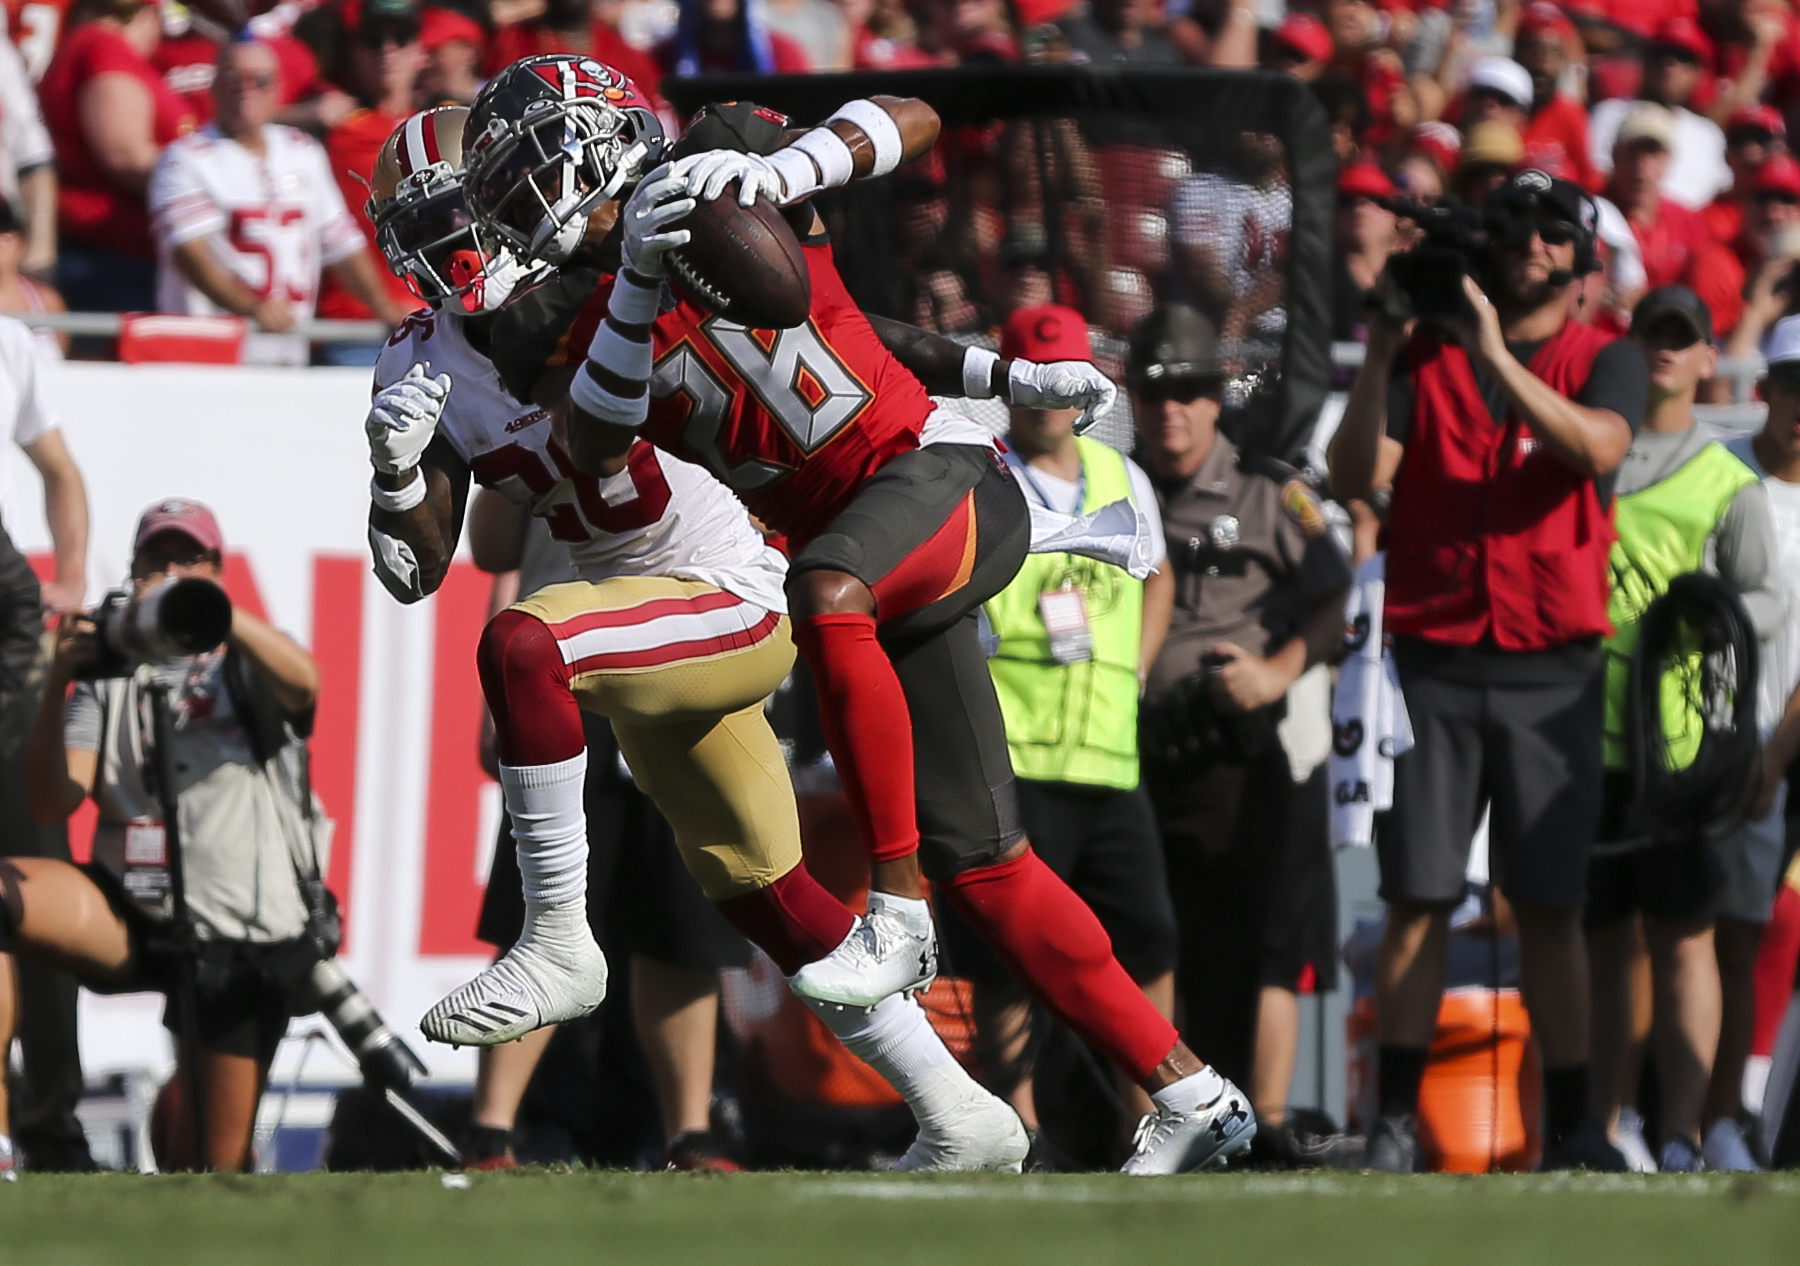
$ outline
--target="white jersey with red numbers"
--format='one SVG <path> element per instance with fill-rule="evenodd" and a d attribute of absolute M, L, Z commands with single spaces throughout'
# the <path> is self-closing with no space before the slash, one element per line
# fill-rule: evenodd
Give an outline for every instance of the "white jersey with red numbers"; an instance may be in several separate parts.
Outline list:
<path fill-rule="evenodd" d="M 171 143 L 160 158 L 149 183 L 147 198 L 158 255 L 158 306 L 160 311 L 213 316 L 221 311 L 172 265 L 175 247 L 209 236 L 218 259 L 260 298 L 282 299 L 298 319 L 313 316 L 322 268 L 351 257 L 367 245 L 360 228 L 348 212 L 322 145 L 297 130 L 272 124 L 264 129 L 267 149 L 259 156 L 209 125 Z"/>
<path fill-rule="evenodd" d="M 579 473 L 555 437 L 547 410 L 518 401 L 504 390 L 490 361 L 469 344 L 460 315 L 423 312 L 409 316 L 384 346 L 375 371 L 376 391 L 402 378 L 414 364 L 423 364 L 432 376 L 448 372 L 453 382 L 438 430 L 482 486 L 495 489 L 546 522 L 553 537 L 567 544 L 572 562 L 583 580 L 594 582 L 625 575 L 653 575 L 705 582 L 765 609 L 785 614 L 785 558 L 765 542 L 738 499 L 707 471 L 638 440 L 630 450 L 626 470 L 600 479 Z"/>

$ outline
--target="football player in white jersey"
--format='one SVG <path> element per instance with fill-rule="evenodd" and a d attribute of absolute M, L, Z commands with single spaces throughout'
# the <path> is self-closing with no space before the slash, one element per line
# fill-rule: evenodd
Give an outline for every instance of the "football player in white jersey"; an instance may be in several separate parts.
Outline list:
<path fill-rule="evenodd" d="M 217 120 L 167 146 L 151 176 L 147 196 L 158 253 L 158 310 L 189 315 L 237 314 L 253 318 L 264 330 L 280 333 L 313 316 L 322 268 L 328 268 L 393 325 L 406 315 L 387 292 L 363 234 L 347 210 L 322 145 L 303 133 L 271 122 L 280 102 L 279 63 L 272 48 L 259 40 L 228 43 L 221 51 L 214 86 Z M 292 342 L 302 357 L 306 346 L 297 338 Z"/>
<path fill-rule="evenodd" d="M 513 826 L 526 906 L 525 930 L 507 955 L 428 1011 L 420 1027 L 432 1040 L 492 1046 L 593 1011 L 605 996 L 606 962 L 586 922 L 583 707 L 609 717 L 635 780 L 669 819 L 689 870 L 726 917 L 790 976 L 841 946 L 858 923 L 802 866 L 797 813 L 786 767 L 761 705 L 792 666 L 782 555 L 768 547 L 734 496 L 703 470 L 640 442 L 597 478 L 574 471 L 549 412 L 507 395 L 486 355 L 491 315 L 520 282 L 510 257 L 481 238 L 465 208 L 459 183 L 464 107 L 441 107 L 413 117 L 391 137 L 375 168 L 370 209 L 381 249 L 396 273 L 411 277 L 434 310 L 409 317 L 382 352 L 367 426 L 374 468 L 370 538 L 378 575 L 400 601 L 417 601 L 441 584 L 455 548 L 471 479 L 531 508 L 567 545 L 582 580 L 543 588 L 492 619 L 482 638 L 477 661 L 499 739 L 500 779 Z M 894 994 L 867 1012 L 827 1008 L 821 1018 L 900 1092 L 920 1121 L 920 1137 L 901 1164 L 907 1169 L 1019 1169 L 1029 1143 L 1015 1113 L 956 1064 L 913 998 Z"/>

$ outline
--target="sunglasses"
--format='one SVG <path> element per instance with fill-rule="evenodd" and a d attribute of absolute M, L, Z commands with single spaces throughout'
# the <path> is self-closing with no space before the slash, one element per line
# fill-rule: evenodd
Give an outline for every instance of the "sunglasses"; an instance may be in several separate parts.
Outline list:
<path fill-rule="evenodd" d="M 1727 134 L 1727 145 L 1734 147 L 1752 145 L 1767 147 L 1773 144 L 1774 136 L 1772 132 L 1761 129 L 1745 129 Z"/>
<path fill-rule="evenodd" d="M 1787 394 L 1800 394 L 1800 361 L 1786 361 L 1768 366 L 1767 377 L 1769 382 Z"/>
<path fill-rule="evenodd" d="M 1675 61 L 1691 66 L 1697 66 L 1701 64 L 1701 58 L 1689 49 L 1664 46 L 1651 49 L 1649 55 L 1652 60 L 1668 60 Z"/>
<path fill-rule="evenodd" d="M 246 75 L 229 73 L 218 75 L 218 83 L 228 86 L 234 84 L 244 88 L 259 90 L 269 90 L 276 86 L 276 76 L 269 73 Z"/>
<path fill-rule="evenodd" d="M 1758 193 L 1754 196 L 1759 201 L 1767 203 L 1774 203 L 1786 206 L 1793 206 L 1800 205 L 1800 196 L 1788 192 L 1767 191 Z"/>
<path fill-rule="evenodd" d="M 390 43 L 397 47 L 405 47 L 415 42 L 419 37 L 418 27 L 387 23 L 363 29 L 356 37 L 357 44 L 368 51 L 381 51 Z"/>
<path fill-rule="evenodd" d="M 1533 227 L 1536 234 L 1546 245 L 1554 246 L 1569 245 L 1577 239 L 1577 230 L 1575 226 L 1566 221 L 1551 219 L 1535 221 Z"/>
<path fill-rule="evenodd" d="M 1136 395 L 1147 403 L 1155 404 L 1170 401 L 1185 405 L 1193 403 L 1202 397 L 1217 396 L 1222 388 L 1222 377 L 1207 376 L 1152 380 L 1138 385 L 1135 390 Z"/>

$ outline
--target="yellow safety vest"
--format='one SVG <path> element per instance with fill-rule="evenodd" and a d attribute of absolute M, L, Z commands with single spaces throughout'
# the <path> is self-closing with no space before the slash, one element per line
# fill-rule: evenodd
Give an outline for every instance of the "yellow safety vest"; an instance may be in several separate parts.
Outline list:
<path fill-rule="evenodd" d="M 1138 785 L 1137 716 L 1144 585 L 1116 566 L 1069 554 L 1030 555 L 1017 577 L 985 607 L 999 645 L 990 667 L 1002 708 L 1014 771 L 1020 778 L 1129 789 Z M 1094 647 L 1091 659 L 1066 665 L 1055 662 L 1039 606 L 1040 594 L 1067 588 L 1079 589 L 1085 602 Z M 1086 484 L 1083 514 L 1133 494 L 1125 458 L 1099 441 L 1077 438 Z"/>

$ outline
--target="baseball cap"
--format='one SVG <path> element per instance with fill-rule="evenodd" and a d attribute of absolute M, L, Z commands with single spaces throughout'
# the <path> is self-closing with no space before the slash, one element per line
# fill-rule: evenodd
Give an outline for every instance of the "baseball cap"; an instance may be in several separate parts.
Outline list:
<path fill-rule="evenodd" d="M 413 0 L 361 0 L 360 11 L 354 15 L 354 21 L 348 21 L 352 16 L 346 5 L 345 21 L 359 36 L 375 30 L 391 29 L 409 38 L 417 38 L 421 25 L 419 10 Z"/>
<path fill-rule="evenodd" d="M 471 18 L 453 10 L 436 7 L 426 7 L 419 12 L 422 44 L 428 52 L 450 43 L 463 42 L 479 50 L 485 46 L 485 35 L 480 25 Z"/>
<path fill-rule="evenodd" d="M 1672 49 L 1684 52 L 1702 63 L 1709 62 L 1713 55 L 1713 43 L 1693 19 L 1683 16 L 1678 16 L 1670 19 L 1657 28 L 1645 45 L 1647 56 L 1658 49 Z"/>
<path fill-rule="evenodd" d="M 1335 53 L 1334 43 L 1324 24 L 1316 18 L 1307 14 L 1290 14 L 1274 32 L 1271 38 L 1310 61 L 1329 61 Z"/>
<path fill-rule="evenodd" d="M 1752 179 L 1752 191 L 1757 194 L 1780 193 L 1800 197 L 1800 164 L 1787 155 L 1777 155 L 1760 166 Z"/>
<path fill-rule="evenodd" d="M 1194 307 L 1182 303 L 1166 302 L 1158 305 L 1136 325 L 1129 338 L 1126 377 L 1129 384 L 1136 387 L 1184 379 L 1218 378 L 1221 374 L 1216 326 Z"/>
<path fill-rule="evenodd" d="M 1522 39 L 1528 35 L 1543 31 L 1552 31 L 1566 39 L 1576 35 L 1574 24 L 1561 8 L 1544 0 L 1536 0 L 1527 6 L 1519 19 L 1517 38 Z"/>
<path fill-rule="evenodd" d="M 1000 355 L 1005 358 L 1019 358 L 1036 361 L 1074 360 L 1092 362 L 1094 357 L 1086 318 L 1079 312 L 1066 306 L 1047 304 L 1020 308 L 1004 322 L 1000 344 Z"/>
<path fill-rule="evenodd" d="M 1524 147 L 1519 129 L 1495 119 L 1475 125 L 1469 131 L 1467 139 L 1460 152 L 1458 163 L 1460 169 L 1481 164 L 1495 164 L 1511 168 L 1523 161 Z"/>
<path fill-rule="evenodd" d="M 1666 107 L 1647 101 L 1640 101 L 1632 106 L 1623 119 L 1616 134 L 1615 145 L 1623 145 L 1641 142 L 1651 142 L 1664 149 L 1672 149 L 1675 129 L 1675 117 Z"/>
<path fill-rule="evenodd" d="M 1756 105 L 1734 111 L 1725 122 L 1724 133 L 1729 141 L 1739 134 L 1747 132 L 1761 133 L 1775 139 L 1783 139 L 1785 135 L 1785 122 L 1780 112 L 1766 105 Z"/>
<path fill-rule="evenodd" d="M 1339 198 L 1352 197 L 1380 198 L 1393 196 L 1398 192 L 1392 181 L 1382 169 L 1374 163 L 1365 161 L 1353 163 L 1340 169 L 1338 184 L 1338 194 Z"/>
<path fill-rule="evenodd" d="M 1644 295 L 1633 309 L 1630 330 L 1634 337 L 1648 330 L 1657 322 L 1667 317 L 1679 319 L 1700 341 L 1711 342 L 1713 338 L 1712 316 L 1708 306 L 1693 290 L 1683 285 L 1675 284 L 1655 288 Z"/>
<path fill-rule="evenodd" d="M 1456 128 L 1440 120 L 1433 120 L 1416 125 L 1412 131 L 1411 142 L 1412 148 L 1430 158 L 1443 171 L 1447 173 L 1454 170 L 1458 164 L 1463 138 Z"/>
<path fill-rule="evenodd" d="M 1517 106 L 1528 107 L 1533 100 L 1534 92 L 1530 73 L 1521 65 L 1509 57 L 1489 56 L 1477 59 L 1470 73 L 1469 90 L 1484 89 L 1502 97 Z"/>
<path fill-rule="evenodd" d="M 1782 319 L 1775 324 L 1768 337 L 1766 356 L 1766 362 L 1770 366 L 1800 362 L 1800 316 L 1790 316 Z"/>
<path fill-rule="evenodd" d="M 140 515 L 134 539 L 134 551 L 141 548 L 151 538 L 164 531 L 177 531 L 189 537 L 206 550 L 223 552 L 223 535 L 211 510 L 200 502 L 186 498 L 177 497 L 155 502 Z"/>

